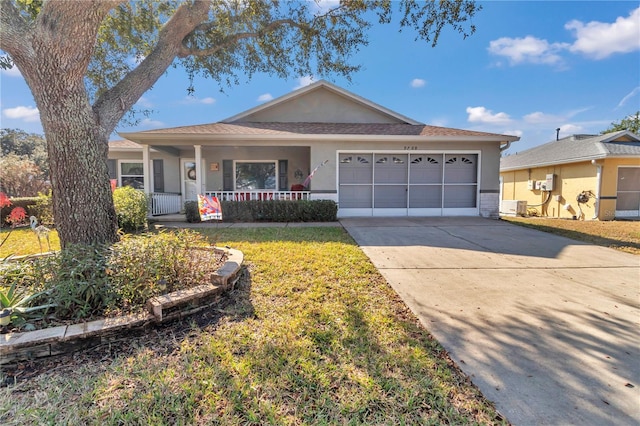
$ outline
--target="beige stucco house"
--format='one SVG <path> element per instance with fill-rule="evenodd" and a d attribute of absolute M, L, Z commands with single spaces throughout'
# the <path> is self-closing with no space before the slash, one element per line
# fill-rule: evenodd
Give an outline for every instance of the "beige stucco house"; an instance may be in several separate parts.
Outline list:
<path fill-rule="evenodd" d="M 570 218 L 584 220 L 609 220 L 617 218 L 640 218 L 640 137 L 628 131 L 620 131 L 601 135 L 575 135 L 557 140 L 519 153 L 502 158 L 500 167 L 501 185 L 501 214 L 525 214 L 559 218 Z"/>
<path fill-rule="evenodd" d="M 497 217 L 499 208 L 499 165 L 501 150 L 519 137 L 425 125 L 381 106 L 325 81 L 320 81 L 220 122 L 137 132 L 120 132 L 125 141 L 110 142 L 109 146 L 110 172 L 119 185 L 131 184 L 151 195 L 154 215 L 180 210 L 184 201 L 195 199 L 197 193 L 206 193 L 227 200 L 260 199 L 330 199 L 338 202 L 339 216 L 428 216 L 461 215 Z M 307 177 L 317 168 L 312 178 Z"/>

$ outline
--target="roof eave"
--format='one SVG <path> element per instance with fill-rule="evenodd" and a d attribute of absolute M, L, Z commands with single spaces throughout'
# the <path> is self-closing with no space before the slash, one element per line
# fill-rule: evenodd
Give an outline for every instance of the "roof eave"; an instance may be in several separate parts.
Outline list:
<path fill-rule="evenodd" d="M 277 140 L 328 140 L 375 141 L 400 141 L 423 142 L 488 142 L 505 143 L 519 140 L 519 137 L 502 135 L 425 136 L 421 135 L 395 135 L 347 134 L 259 134 L 192 134 L 170 133 L 155 134 L 151 133 L 118 133 L 122 137 L 140 144 L 154 143 L 164 141 L 169 141 L 176 145 L 188 142 L 195 142 L 229 140 L 249 140 L 253 141 L 260 140 L 268 141 Z"/>

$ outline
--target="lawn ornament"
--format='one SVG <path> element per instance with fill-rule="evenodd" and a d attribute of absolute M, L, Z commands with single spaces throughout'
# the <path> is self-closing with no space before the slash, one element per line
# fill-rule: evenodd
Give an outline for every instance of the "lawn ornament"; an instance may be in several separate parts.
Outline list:
<path fill-rule="evenodd" d="M 51 251 L 50 242 L 49 237 L 50 229 L 42 225 L 38 225 L 38 219 L 34 216 L 30 216 L 30 226 L 37 236 L 40 247 L 41 253 L 43 252 L 41 238 L 43 237 L 46 239 L 49 251 Z"/>

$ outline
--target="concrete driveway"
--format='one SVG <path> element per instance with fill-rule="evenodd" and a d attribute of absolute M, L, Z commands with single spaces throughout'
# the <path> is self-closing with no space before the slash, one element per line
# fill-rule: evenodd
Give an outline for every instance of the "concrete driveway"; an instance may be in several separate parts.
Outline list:
<path fill-rule="evenodd" d="M 390 284 L 450 354 L 452 358 L 509 421 L 516 425 L 607 425 L 640 425 L 640 257 L 516 226 L 502 221 L 477 218 L 349 218 L 340 221 Z"/>

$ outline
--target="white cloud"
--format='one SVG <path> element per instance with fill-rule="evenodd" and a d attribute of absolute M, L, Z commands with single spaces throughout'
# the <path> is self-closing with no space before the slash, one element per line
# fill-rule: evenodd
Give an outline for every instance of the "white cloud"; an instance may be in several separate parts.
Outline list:
<path fill-rule="evenodd" d="M 521 130 L 505 130 L 504 129 L 503 134 L 515 136 L 522 137 L 522 136 L 524 132 Z"/>
<path fill-rule="evenodd" d="M 537 38 L 532 36 L 527 36 L 523 38 L 515 38 L 503 37 L 490 42 L 488 50 L 492 54 L 508 58 L 511 65 L 515 65 L 523 63 L 528 63 L 554 65 L 563 65 L 563 59 L 557 53 L 569 46 L 565 43 L 550 43 L 546 40 Z"/>
<path fill-rule="evenodd" d="M 164 127 L 165 125 L 162 121 L 154 120 L 147 118 L 145 118 L 139 123 L 139 127 L 150 128 Z"/>
<path fill-rule="evenodd" d="M 559 138 L 565 137 L 569 135 L 578 134 L 584 132 L 584 128 L 582 126 L 574 124 L 567 124 L 559 126 L 560 129 Z M 556 135 L 554 132 L 553 137 L 555 140 Z"/>
<path fill-rule="evenodd" d="M 18 68 L 14 65 L 12 68 L 8 69 L 3 69 L 0 71 L 3 76 L 12 77 L 22 77 L 22 75 Z"/>
<path fill-rule="evenodd" d="M 550 114 L 546 114 L 542 112 L 535 112 L 528 114 L 523 117 L 524 121 L 528 123 L 533 124 L 552 123 L 564 120 L 564 118 Z"/>
<path fill-rule="evenodd" d="M 330 10 L 339 6 L 340 4 L 340 0 L 317 0 L 312 2 L 311 3 L 312 9 L 316 9 L 316 15 L 318 15 L 326 13 Z"/>
<path fill-rule="evenodd" d="M 411 81 L 411 87 L 416 88 L 420 88 L 425 86 L 426 85 L 426 81 L 424 79 L 416 78 Z"/>
<path fill-rule="evenodd" d="M 619 103 L 616 108 L 617 109 L 625 105 L 627 101 L 636 95 L 640 93 L 640 86 L 639 86 L 635 88 L 629 93 L 624 97 L 623 97 Z"/>
<path fill-rule="evenodd" d="M 20 106 L 13 108 L 7 108 L 2 111 L 4 115 L 9 118 L 22 120 L 26 122 L 35 122 L 40 120 L 39 111 L 37 108 L 29 106 Z"/>
<path fill-rule="evenodd" d="M 135 104 L 136 106 L 144 108 L 151 108 L 153 107 L 153 103 L 147 98 L 143 96 L 142 98 L 141 96 Z"/>
<path fill-rule="evenodd" d="M 314 83 L 314 77 L 312 76 L 304 76 L 298 78 L 298 85 L 294 87 L 294 90 L 296 90 L 307 86 L 313 83 Z"/>
<path fill-rule="evenodd" d="M 209 105 L 214 104 L 216 100 L 215 99 L 211 97 L 199 98 L 191 96 L 187 96 L 183 99 L 182 103 L 185 104 L 202 104 Z"/>
<path fill-rule="evenodd" d="M 602 59 L 616 53 L 628 53 L 636 50 L 640 50 L 640 7 L 632 11 L 627 18 L 622 17 L 618 17 L 614 23 L 605 23 L 596 21 L 592 21 L 586 24 L 576 19 L 565 24 L 565 29 L 573 31 L 577 40 L 570 46 L 570 51 L 580 53 L 597 60 Z"/>
<path fill-rule="evenodd" d="M 267 102 L 272 100 L 273 99 L 274 99 L 272 95 L 270 93 L 267 93 L 260 95 L 257 99 L 258 102 Z"/>
<path fill-rule="evenodd" d="M 480 106 L 481 107 L 467 107 L 466 111 L 468 114 L 468 121 L 476 123 L 503 124 L 508 123 L 512 121 L 508 114 L 501 112 L 493 114 L 493 111 L 489 110 L 484 107 Z"/>

